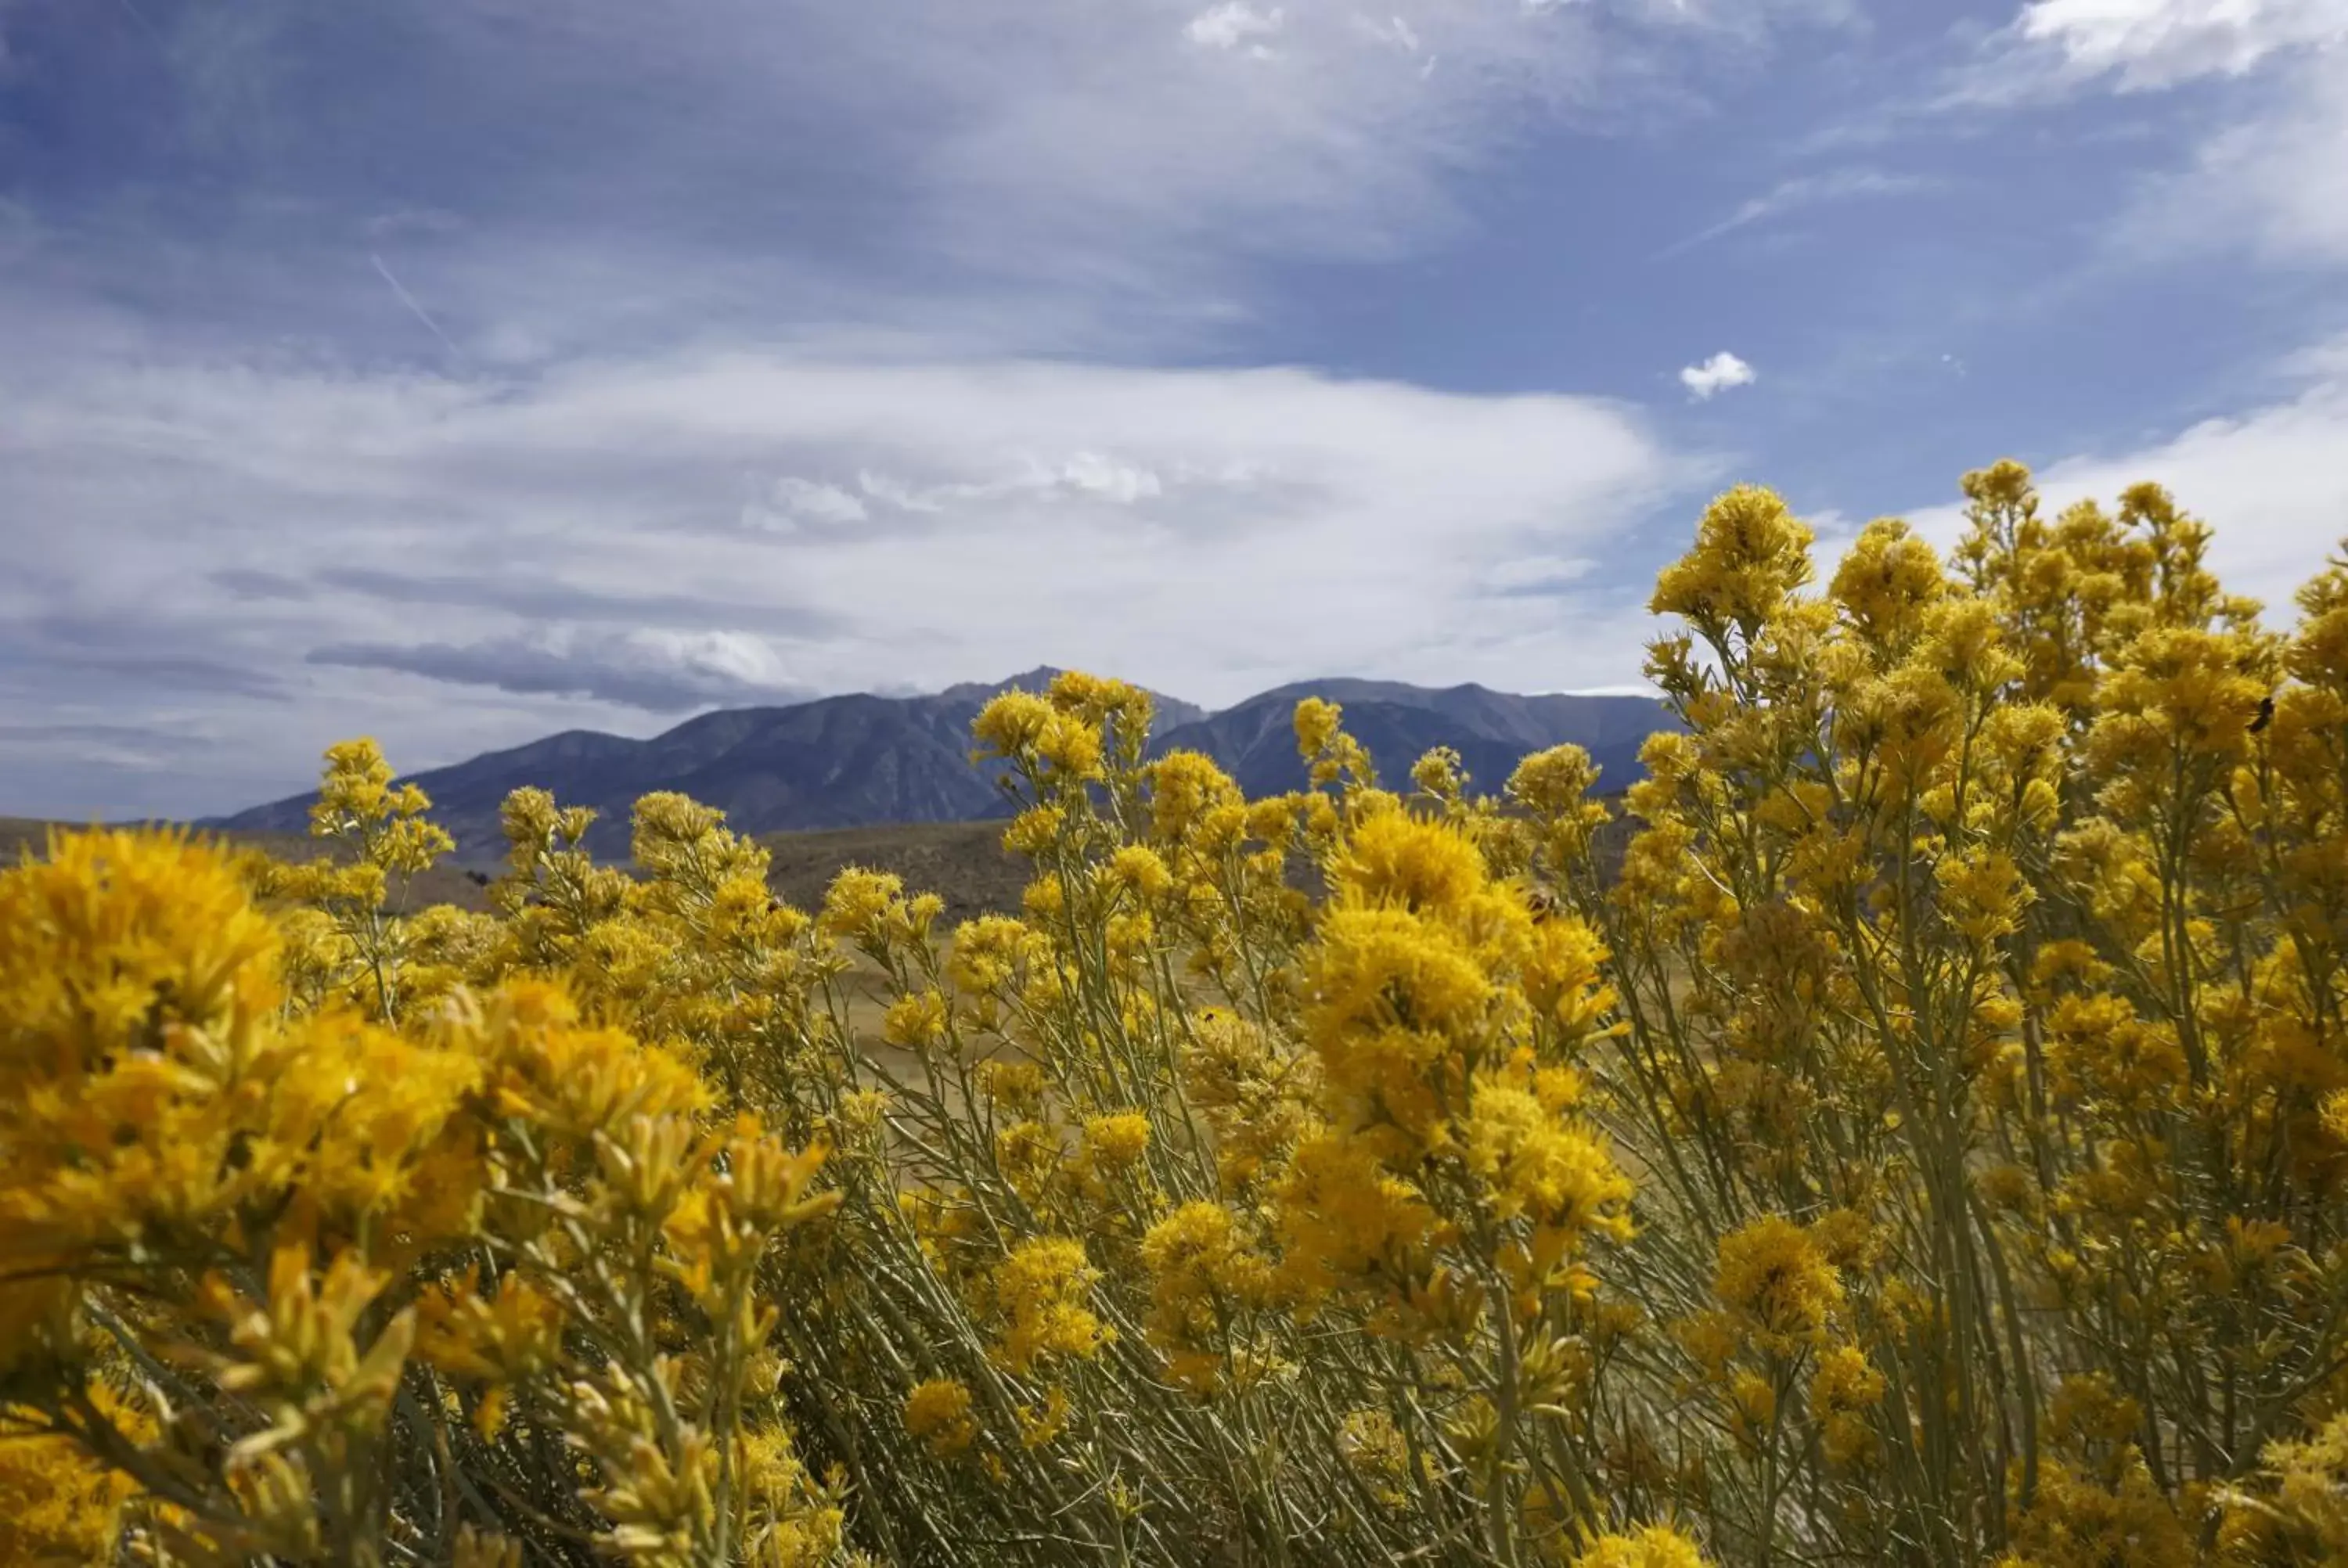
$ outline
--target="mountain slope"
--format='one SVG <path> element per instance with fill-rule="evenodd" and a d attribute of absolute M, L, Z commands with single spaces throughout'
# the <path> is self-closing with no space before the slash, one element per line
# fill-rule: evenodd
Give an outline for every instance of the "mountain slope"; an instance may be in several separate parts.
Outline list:
<path fill-rule="evenodd" d="M 942 696 L 896 700 L 857 694 L 776 708 L 732 710 L 705 714 L 644 742 L 585 733 L 565 735 L 413 775 L 434 802 L 433 816 L 455 836 L 461 859 L 495 859 L 502 850 L 499 808 L 510 791 L 531 784 L 551 790 L 562 804 L 593 806 L 600 815 L 588 844 L 600 856 L 625 856 L 630 810 L 640 795 L 675 790 L 726 811 L 730 824 L 746 832 L 843 827 L 881 823 L 960 821 L 998 814 L 1001 797 L 988 775 L 970 763 L 970 726 L 983 700 Z M 233 829 L 297 831 L 305 824 L 312 795 L 303 795 L 240 814 L 218 825 Z"/>
<path fill-rule="evenodd" d="M 1406 785 L 1410 766 L 1429 749 L 1445 744 L 1457 751 L 1476 789 L 1497 794 L 1524 755 L 1568 742 L 1583 745 L 1602 769 L 1603 787 L 1619 787 L 1639 775 L 1637 753 L 1648 735 L 1669 723 L 1659 702 L 1639 696 L 1515 695 L 1471 684 L 1445 689 L 1340 678 L 1297 683 L 1261 694 L 1203 721 L 1167 731 L 1163 745 L 1200 751 L 1217 759 L 1251 795 L 1303 788 L 1307 773 L 1296 748 L 1292 721 L 1295 704 L 1314 695 L 1341 704 L 1345 728 L 1365 745 L 1384 784 Z"/>
<path fill-rule="evenodd" d="M 632 804 L 653 791 L 677 791 L 726 811 L 730 825 L 747 833 L 966 821 L 1003 815 L 1006 805 L 990 771 L 971 763 L 971 724 L 984 702 L 1004 689 L 1041 690 L 1055 672 L 1045 668 L 991 684 L 967 683 L 933 695 L 897 698 L 850 694 L 790 706 L 715 711 L 646 740 L 573 731 L 412 776 L 434 800 L 434 817 L 456 837 L 460 860 L 481 865 L 501 856 L 499 809 L 509 792 L 529 784 L 547 788 L 563 804 L 594 806 L 600 815 L 588 844 L 600 856 L 625 857 Z M 1415 759 L 1437 744 L 1456 748 L 1479 788 L 1497 791 L 1525 753 L 1570 740 L 1590 748 L 1613 787 L 1637 776 L 1636 751 L 1647 733 L 1666 723 L 1661 705 L 1641 697 L 1518 696 L 1472 685 L 1437 691 L 1389 682 L 1334 679 L 1278 689 L 1213 714 L 1165 698 L 1153 749 L 1194 748 L 1217 759 L 1252 795 L 1301 787 L 1305 779 L 1292 730 L 1295 702 L 1316 693 L 1344 704 L 1346 726 L 1365 743 L 1386 783 L 1401 784 Z M 242 831 L 304 832 L 311 794 L 250 809 L 210 825 Z"/>

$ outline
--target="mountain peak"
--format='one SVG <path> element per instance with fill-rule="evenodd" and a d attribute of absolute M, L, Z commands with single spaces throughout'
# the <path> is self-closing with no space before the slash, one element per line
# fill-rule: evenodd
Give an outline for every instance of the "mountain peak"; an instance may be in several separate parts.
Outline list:
<path fill-rule="evenodd" d="M 1045 692 L 1055 679 L 1066 671 L 1049 665 L 1041 665 L 995 682 L 967 682 L 950 686 L 936 694 L 941 699 L 983 702 L 1004 692 L 1014 690 L 1039 693 Z"/>
<path fill-rule="evenodd" d="M 1047 690 L 1055 679 L 1067 671 L 1056 666 L 1042 665 L 996 682 L 964 682 L 952 686 L 936 694 L 939 700 L 982 704 L 1004 692 L 1016 691 L 1042 693 Z M 1209 709 L 1151 690 L 1154 712 L 1153 733 L 1161 733 L 1170 727 L 1195 723 L 1208 716 Z"/>

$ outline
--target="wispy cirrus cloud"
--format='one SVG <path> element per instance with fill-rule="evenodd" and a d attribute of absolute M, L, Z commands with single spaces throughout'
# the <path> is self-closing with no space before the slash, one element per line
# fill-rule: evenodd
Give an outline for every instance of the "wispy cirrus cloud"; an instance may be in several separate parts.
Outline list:
<path fill-rule="evenodd" d="M 1789 177 L 1743 202 L 1723 219 L 1667 248 L 1663 255 L 1680 254 L 1743 229 L 1776 221 L 1812 209 L 1847 202 L 1917 195 L 1938 189 L 1940 181 L 1926 176 L 1890 172 L 1856 165 Z"/>
<path fill-rule="evenodd" d="M 49 130 L 26 151 L 36 177 L 77 192 L 51 257 L 58 273 L 152 290 L 156 260 L 218 288 L 210 304 L 293 323 L 375 309 L 379 340 L 438 344 L 499 364 L 699 326 L 819 318 L 829 329 L 992 335 L 1030 353 L 1189 334 L 1248 315 L 1250 269 L 1276 261 L 1393 256 L 1458 231 L 1457 181 L 1532 133 L 1562 125 L 1605 128 L 1687 97 L 1691 81 L 1746 68 L 1784 30 L 1849 27 L 1852 13 L 1833 0 L 1632 0 L 1544 6 L 1497 0 L 1425 0 L 1384 17 L 1341 0 L 1145 0 L 1107 9 L 1078 0 L 979 0 L 961 5 L 840 6 L 812 0 L 581 0 L 517 24 L 499 7 L 469 0 L 425 11 L 374 0 L 313 13 L 256 6 L 235 20 L 175 0 L 150 0 L 153 36 L 115 8 L 37 7 L 26 54 L 45 67 L 26 102 Z M 192 176 L 242 198 L 202 210 L 172 193 Z M 95 80 L 119 106 L 103 130 L 79 122 Z"/>

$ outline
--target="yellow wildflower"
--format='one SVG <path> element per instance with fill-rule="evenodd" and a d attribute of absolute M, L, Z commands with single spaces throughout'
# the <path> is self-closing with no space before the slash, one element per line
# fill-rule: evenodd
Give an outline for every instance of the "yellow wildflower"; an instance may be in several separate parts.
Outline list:
<path fill-rule="evenodd" d="M 1573 1559 L 1572 1568 L 1707 1568 L 1706 1562 L 1692 1541 L 1667 1525 L 1651 1525 L 1632 1534 L 1607 1534 L 1600 1536 L 1590 1548 Z"/>
<path fill-rule="evenodd" d="M 973 1395 L 968 1387 L 957 1379 L 943 1378 L 926 1380 L 914 1388 L 904 1402 L 902 1416 L 906 1430 L 938 1458 L 951 1457 L 965 1451 L 977 1437 L 977 1426 L 972 1415 Z"/>
<path fill-rule="evenodd" d="M 1770 1342 L 1781 1345 L 1818 1333 L 1843 1300 L 1843 1289 L 1838 1272 L 1806 1230 L 1781 1215 L 1768 1215 L 1721 1238 L 1715 1293 L 1723 1305 L 1745 1318 Z"/>
<path fill-rule="evenodd" d="M 1082 1243 L 1067 1238 L 1039 1238 L 1020 1243 L 993 1270 L 993 1292 L 1002 1327 L 997 1351 L 1004 1367 L 1025 1376 L 1041 1360 L 1056 1357 L 1086 1358 L 1097 1353 L 1108 1332 L 1085 1304 L 1098 1274 L 1087 1260 Z"/>
<path fill-rule="evenodd" d="M 1126 1112 L 1087 1119 L 1083 1132 L 1083 1148 L 1097 1167 L 1107 1170 L 1122 1170 L 1138 1162 L 1148 1146 L 1151 1135 L 1149 1119 L 1140 1112 Z"/>

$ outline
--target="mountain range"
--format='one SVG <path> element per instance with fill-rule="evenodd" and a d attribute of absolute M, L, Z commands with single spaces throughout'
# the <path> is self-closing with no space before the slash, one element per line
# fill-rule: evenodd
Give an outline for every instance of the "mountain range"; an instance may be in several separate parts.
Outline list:
<path fill-rule="evenodd" d="M 561 804 L 595 806 L 600 815 L 588 845 L 601 856 L 625 857 L 632 803 L 646 793 L 675 790 L 726 811 L 729 825 L 749 833 L 980 819 L 1005 815 L 1009 809 L 991 771 L 972 762 L 971 723 L 986 701 L 1006 689 L 1042 690 L 1056 671 L 1044 668 L 994 684 L 968 683 L 921 697 L 841 695 L 786 706 L 722 710 L 700 715 L 647 740 L 575 730 L 411 776 L 434 801 L 433 817 L 456 837 L 460 860 L 486 864 L 503 853 L 498 811 L 509 792 L 529 784 L 550 789 Z M 1641 696 L 1502 693 L 1472 684 L 1437 690 L 1386 682 L 1333 678 L 1276 688 L 1218 712 L 1159 696 L 1152 752 L 1189 748 L 1215 758 L 1252 796 L 1301 787 L 1306 780 L 1292 727 L 1296 702 L 1316 694 L 1343 705 L 1345 728 L 1364 743 L 1386 783 L 1403 783 L 1410 765 L 1433 746 L 1452 746 L 1481 789 L 1497 790 L 1524 754 L 1569 741 L 1584 746 L 1603 770 L 1604 786 L 1614 789 L 1640 775 L 1636 755 L 1647 734 L 1673 723 L 1659 702 Z M 314 795 L 302 794 L 216 820 L 206 825 L 247 831 L 303 832 Z"/>

